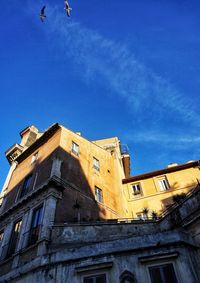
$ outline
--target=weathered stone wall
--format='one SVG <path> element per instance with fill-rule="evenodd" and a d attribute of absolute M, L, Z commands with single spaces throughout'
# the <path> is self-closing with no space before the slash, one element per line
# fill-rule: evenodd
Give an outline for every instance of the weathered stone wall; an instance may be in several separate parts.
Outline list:
<path fill-rule="evenodd" d="M 118 239 L 121 238 L 133 237 L 134 236 L 149 235 L 160 231 L 159 225 L 156 223 L 147 222 L 147 223 L 139 221 L 134 221 L 134 223 L 118 224 L 120 223 L 113 224 L 109 223 L 94 223 L 93 225 L 89 224 L 83 224 L 60 226 L 56 226 L 52 227 L 52 243 L 57 244 L 64 244 L 62 243 L 70 244 L 81 243 L 81 244 L 85 243 L 98 242 Z"/>
<path fill-rule="evenodd" d="M 32 270 L 30 264 L 21 268 L 20 273 L 16 270 L 12 272 L 12 280 L 8 282 L 17 283 L 27 283 L 31 282 L 50 283 L 64 283 L 68 282 L 79 283 L 83 283 L 82 278 L 87 275 L 89 270 L 96 266 L 94 270 L 89 272 L 89 274 L 101 272 L 106 273 L 107 277 L 108 283 L 120 283 L 120 275 L 125 271 L 129 271 L 134 275 L 136 282 L 149 283 L 150 281 L 148 270 L 148 266 L 155 264 L 162 264 L 172 262 L 174 266 L 175 272 L 179 282 L 184 283 L 196 283 L 200 282 L 196 271 L 191 267 L 191 261 L 186 248 L 182 247 L 171 247 L 166 248 L 162 247 L 155 251 L 154 249 L 129 251 L 124 252 L 112 253 L 105 255 L 100 255 L 97 253 L 88 257 L 73 259 L 67 260 L 67 257 L 60 257 L 58 252 L 54 257 L 43 257 L 40 262 L 35 260 L 32 264 Z M 149 261 L 142 263 L 141 258 L 151 256 L 165 255 L 168 254 L 169 258 L 158 259 L 148 262 Z M 78 253 L 78 249 L 74 249 L 73 251 L 68 250 L 68 258 L 70 258 L 70 254 Z M 170 258 L 170 255 L 177 254 L 175 258 Z M 105 267 L 98 270 L 98 265 L 100 268 L 103 263 Z M 82 272 L 78 272 L 79 268 L 83 270 Z M 111 264 L 106 268 L 106 263 Z M 1 277 L 2 279 L 1 283 L 6 277 Z M 92 249 L 96 249 L 94 245 Z"/>

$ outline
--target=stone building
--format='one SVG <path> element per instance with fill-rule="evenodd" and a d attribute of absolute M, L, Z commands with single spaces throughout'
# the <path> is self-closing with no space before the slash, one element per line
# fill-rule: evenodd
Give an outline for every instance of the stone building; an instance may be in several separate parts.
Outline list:
<path fill-rule="evenodd" d="M 187 185 L 191 171 L 193 180 L 198 179 L 198 162 L 189 163 L 163 172 L 157 172 L 154 176 L 165 176 L 170 184 L 170 179 L 167 174 L 174 174 L 174 179 L 180 177 L 174 172 L 181 172 L 183 181 L 185 176 L 185 184 L 180 189 L 167 187 L 167 194 L 173 194 L 175 189 L 179 191 L 185 190 L 188 195 L 178 203 L 172 206 L 159 217 L 150 218 L 146 217 L 136 219 L 130 218 L 137 203 L 128 197 L 131 189 L 133 193 L 135 183 L 146 178 L 130 177 L 130 158 L 127 150 L 123 149 L 117 137 L 90 142 L 77 133 L 68 130 L 58 124 L 54 124 L 42 134 L 33 126 L 29 127 L 22 131 L 20 144 L 15 144 L 5 152 L 10 165 L 10 169 L 1 194 L 0 221 L 0 282 L 58 282 L 89 283 L 131 283 L 135 282 L 168 283 L 193 283 L 200 282 L 199 255 L 200 227 L 199 223 L 200 189 L 196 181 L 189 187 Z M 159 199 L 153 190 L 146 196 L 148 200 L 155 195 L 156 203 L 162 203 L 163 197 Z M 144 189 L 143 194 L 149 191 Z M 138 196 L 138 202 L 142 200 Z"/>

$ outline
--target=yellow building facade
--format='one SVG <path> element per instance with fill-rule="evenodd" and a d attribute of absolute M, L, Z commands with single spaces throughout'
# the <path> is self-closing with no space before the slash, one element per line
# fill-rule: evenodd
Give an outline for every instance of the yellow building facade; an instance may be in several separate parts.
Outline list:
<path fill-rule="evenodd" d="M 151 217 L 153 213 L 159 215 L 174 203 L 174 197 L 186 194 L 191 190 L 196 187 L 200 179 L 200 161 L 191 161 L 181 165 L 176 164 L 172 164 L 163 169 L 134 176 L 130 176 L 130 157 L 128 151 L 123 149 L 120 140 L 116 137 L 107 138 L 93 141 L 90 141 L 83 137 L 80 133 L 74 132 L 56 123 L 47 129 L 44 133 L 40 133 L 34 125 L 26 128 L 20 133 L 21 139 L 20 144 L 15 144 L 6 151 L 6 156 L 11 166 L 10 171 L 6 179 L 0 198 L 1 208 L 0 212 L 4 211 L 13 205 L 17 203 L 24 194 L 23 189 L 28 181 L 29 187 L 26 191 L 26 194 L 34 191 L 55 176 L 64 182 L 69 188 L 63 192 L 62 200 L 58 201 L 56 212 L 56 222 L 80 220 L 78 221 L 82 221 L 102 219 L 140 218 Z M 78 203 L 79 208 L 74 210 Z"/>
<path fill-rule="evenodd" d="M 198 185 L 200 178 L 200 165 L 199 161 L 189 161 L 188 163 L 180 165 L 176 164 L 172 164 L 164 169 L 143 174 L 124 179 L 122 180 L 123 184 L 126 188 L 126 196 L 129 205 L 130 217 L 135 218 L 144 218 L 148 213 L 148 217 L 152 217 L 152 212 L 158 215 L 162 213 L 174 203 L 176 195 L 183 196 L 193 189 Z"/>

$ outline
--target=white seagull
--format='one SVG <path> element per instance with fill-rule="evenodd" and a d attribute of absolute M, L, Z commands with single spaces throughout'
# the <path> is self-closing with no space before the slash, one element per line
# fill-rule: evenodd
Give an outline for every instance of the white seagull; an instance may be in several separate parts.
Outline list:
<path fill-rule="evenodd" d="M 64 4 L 65 2 L 65 8 L 64 8 L 66 11 L 68 17 L 70 17 L 70 12 L 72 9 L 72 7 L 71 9 L 67 0 L 65 0 Z"/>
<path fill-rule="evenodd" d="M 44 11 L 46 7 L 47 6 L 43 6 L 40 12 L 40 18 L 43 23 L 46 17 L 45 13 L 44 15 Z"/>

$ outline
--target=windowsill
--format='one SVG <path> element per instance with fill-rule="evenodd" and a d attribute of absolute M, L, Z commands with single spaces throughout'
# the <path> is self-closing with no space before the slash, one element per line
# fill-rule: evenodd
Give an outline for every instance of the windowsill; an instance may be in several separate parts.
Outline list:
<path fill-rule="evenodd" d="M 172 189 L 174 188 L 169 188 L 166 190 L 161 190 L 158 192 L 166 192 L 174 190 Z"/>
<path fill-rule="evenodd" d="M 104 203 L 99 201 L 95 199 L 95 202 L 99 204 L 104 205 Z"/>
<path fill-rule="evenodd" d="M 81 273 L 100 270 L 108 269 L 112 268 L 113 264 L 113 262 L 108 262 L 106 263 L 95 264 L 93 265 L 83 266 L 75 268 L 76 273 L 80 274 Z"/>
<path fill-rule="evenodd" d="M 41 241 L 37 241 L 36 243 L 26 247 L 22 249 L 21 249 L 10 256 L 3 259 L 0 259 L 0 265 L 4 264 L 14 259 L 14 257 L 20 254 L 26 253 L 27 252 L 32 249 L 37 247 L 40 242 Z"/>
<path fill-rule="evenodd" d="M 94 169 L 93 170 L 93 174 L 98 175 L 96 176 L 100 176 L 100 172 Z"/>
<path fill-rule="evenodd" d="M 30 250 L 38 245 L 39 241 L 36 242 L 36 243 L 29 245 L 21 250 L 22 252 L 26 252 L 26 251 Z"/>
<path fill-rule="evenodd" d="M 141 257 L 138 258 L 139 262 L 141 263 L 145 263 L 153 261 L 164 260 L 168 260 L 173 258 L 177 258 L 179 256 L 179 252 L 168 252 L 170 253 L 165 253 L 156 255 Z"/>
<path fill-rule="evenodd" d="M 13 259 L 16 254 L 12 254 L 11 256 L 1 259 L 0 260 L 0 265 L 4 264 L 12 260 L 13 260 Z"/>
<path fill-rule="evenodd" d="M 132 197 L 134 196 L 130 197 L 129 197 L 128 201 L 131 202 L 131 201 L 135 201 L 139 198 L 141 199 L 144 198 L 150 198 L 160 194 L 163 194 L 168 193 L 174 191 L 181 191 L 184 189 L 182 188 L 177 189 L 171 188 L 165 191 L 160 191 L 160 190 L 155 192 L 151 194 L 146 195 L 142 194 L 144 195 L 140 195 L 140 197 Z"/>
<path fill-rule="evenodd" d="M 22 250 L 20 250 L 13 253 L 13 254 L 7 257 L 8 256 L 4 257 L 6 258 L 0 259 L 0 265 L 3 263 L 9 262 L 11 260 L 16 256 L 19 255 Z"/>
<path fill-rule="evenodd" d="M 143 197 L 143 195 L 141 194 L 133 194 L 133 198 L 135 198 L 133 199 Z"/>
<path fill-rule="evenodd" d="M 22 252 L 22 253 L 30 250 L 38 246 L 41 242 L 45 241 L 49 241 L 49 239 L 45 238 L 40 238 L 42 239 L 37 240 L 37 242 L 33 244 L 26 247 L 25 247 L 19 251 L 19 253 Z"/>
<path fill-rule="evenodd" d="M 79 153 L 78 153 L 71 151 L 71 152 L 74 156 L 79 157 Z"/>

